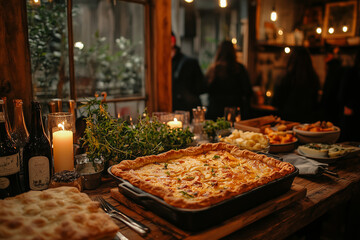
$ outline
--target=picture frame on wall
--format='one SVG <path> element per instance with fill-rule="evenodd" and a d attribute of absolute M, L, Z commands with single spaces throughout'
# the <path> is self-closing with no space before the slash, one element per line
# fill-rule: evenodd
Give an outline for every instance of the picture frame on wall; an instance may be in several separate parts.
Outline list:
<path fill-rule="evenodd" d="M 325 13 L 323 31 L 323 38 L 327 39 L 340 38 L 353 37 L 356 32 L 357 6 L 357 1 L 348 1 L 346 2 L 341 2 L 327 3 L 325 7 Z"/>

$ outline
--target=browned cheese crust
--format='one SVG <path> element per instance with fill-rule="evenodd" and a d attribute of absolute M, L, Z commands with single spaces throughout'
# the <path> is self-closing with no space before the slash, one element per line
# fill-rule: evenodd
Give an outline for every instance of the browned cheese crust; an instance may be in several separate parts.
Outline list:
<path fill-rule="evenodd" d="M 207 207 L 265 184 L 289 174 L 296 170 L 291 164 L 260 154 L 245 150 L 241 150 L 237 147 L 226 143 L 209 143 L 195 147 L 191 147 L 177 151 L 173 150 L 157 155 L 141 157 L 134 160 L 125 160 L 111 168 L 112 174 L 128 181 L 133 185 L 147 192 L 163 199 L 168 203 L 173 206 L 181 208 L 196 209 Z"/>
<path fill-rule="evenodd" d="M 55 240 L 66 239 L 78 240 L 83 239 L 95 240 L 100 239 L 113 239 L 119 228 L 112 220 L 109 216 L 104 213 L 99 207 L 99 203 L 93 201 L 84 193 L 80 193 L 78 189 L 73 187 L 60 187 L 48 189 L 43 191 L 32 191 L 10 198 L 0 200 L 0 239 L 40 239 L 51 239 Z"/>

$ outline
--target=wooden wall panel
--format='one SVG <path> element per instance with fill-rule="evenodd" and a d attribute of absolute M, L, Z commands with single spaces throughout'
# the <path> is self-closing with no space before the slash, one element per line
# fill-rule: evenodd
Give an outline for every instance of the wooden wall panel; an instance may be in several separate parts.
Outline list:
<path fill-rule="evenodd" d="M 26 5 L 26 1 L 22 0 L 5 0 L 0 2 L 0 97 L 4 96 L 8 98 L 9 119 L 12 121 L 13 113 L 13 107 L 12 100 L 16 98 L 24 99 L 24 111 L 26 123 L 29 123 L 30 119 L 30 103 L 32 99 L 32 92 L 31 71 L 27 33 Z"/>

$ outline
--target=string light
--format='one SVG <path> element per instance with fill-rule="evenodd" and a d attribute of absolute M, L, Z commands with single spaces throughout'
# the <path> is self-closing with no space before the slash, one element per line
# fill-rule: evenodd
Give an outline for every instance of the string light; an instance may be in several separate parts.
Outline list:
<path fill-rule="evenodd" d="M 334 28 L 332 27 L 331 26 L 328 30 L 329 35 L 330 34 L 333 34 L 334 32 Z"/>
<path fill-rule="evenodd" d="M 319 34 L 323 33 L 322 32 L 322 29 L 319 27 L 316 28 L 316 33 Z"/>
<path fill-rule="evenodd" d="M 232 40 L 231 40 L 234 45 L 237 44 L 237 39 L 236 38 L 232 38 Z"/>
<path fill-rule="evenodd" d="M 345 34 L 348 30 L 348 27 L 346 25 L 342 27 L 342 30 Z"/>
<path fill-rule="evenodd" d="M 222 8 L 226 8 L 227 6 L 227 0 L 219 0 L 219 6 Z"/>
<path fill-rule="evenodd" d="M 278 31 L 278 35 L 282 36 L 283 34 L 283 30 L 279 29 Z"/>

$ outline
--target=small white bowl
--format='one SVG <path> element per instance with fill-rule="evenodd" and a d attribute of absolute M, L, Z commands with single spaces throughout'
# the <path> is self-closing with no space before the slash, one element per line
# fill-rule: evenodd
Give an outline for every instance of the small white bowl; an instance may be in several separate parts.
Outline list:
<path fill-rule="evenodd" d="M 293 128 L 293 130 L 300 143 L 324 143 L 331 144 L 336 143 L 340 136 L 340 132 L 341 132 L 340 128 L 335 126 L 335 130 L 333 131 L 319 132 L 313 132 L 297 129 L 302 127 L 305 125 L 298 125 Z"/>

